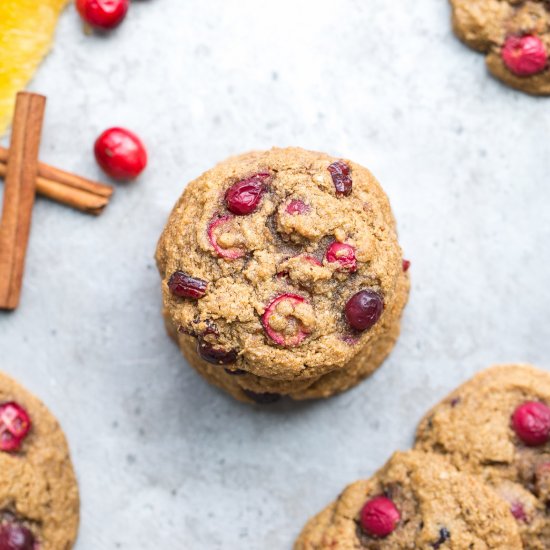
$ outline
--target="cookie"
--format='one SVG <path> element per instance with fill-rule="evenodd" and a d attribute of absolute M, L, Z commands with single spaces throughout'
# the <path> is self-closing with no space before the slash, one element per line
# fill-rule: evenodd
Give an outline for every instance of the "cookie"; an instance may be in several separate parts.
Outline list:
<path fill-rule="evenodd" d="M 513 88 L 535 95 L 550 95 L 550 72 L 548 58 L 550 51 L 550 4 L 544 0 L 529 0 L 520 2 L 515 0 L 451 0 L 453 12 L 453 27 L 456 34 L 460 39 L 474 49 L 486 54 L 486 60 L 489 71 L 496 77 Z"/>
<path fill-rule="evenodd" d="M 488 486 L 475 477 L 458 471 L 439 456 L 418 451 L 396 452 L 385 466 L 370 479 L 356 482 L 347 487 L 334 502 L 310 520 L 295 543 L 294 550 L 382 549 L 451 549 L 455 550 L 486 549 L 520 550 L 522 546 L 517 526 L 504 501 Z"/>
<path fill-rule="evenodd" d="M 157 248 L 157 263 L 162 279 L 164 314 L 168 329 L 177 339 L 184 356 L 204 377 L 241 399 L 250 400 L 243 392 L 284 394 L 299 398 L 304 389 L 320 384 L 309 396 L 328 395 L 349 387 L 377 368 L 397 339 L 401 313 L 408 295 L 409 284 L 397 238 L 395 223 L 386 194 L 368 170 L 354 163 L 296 148 L 247 153 L 227 160 L 189 184 L 170 217 Z M 331 382 L 321 383 L 329 373 Z"/>
<path fill-rule="evenodd" d="M 10 550 L 70 550 L 76 539 L 79 521 L 79 499 L 78 488 L 65 437 L 57 421 L 41 402 L 6 375 L 0 373 L 0 548 Z"/>
<path fill-rule="evenodd" d="M 548 510 L 550 493 L 550 373 L 525 365 L 511 365 L 490 368 L 480 373 L 453 392 L 427 414 L 418 427 L 416 448 L 439 453 L 460 469 L 480 476 L 487 482 L 509 503 L 509 507 L 518 524 L 525 548 L 532 550 L 547 550 L 550 546 L 550 517 Z"/>

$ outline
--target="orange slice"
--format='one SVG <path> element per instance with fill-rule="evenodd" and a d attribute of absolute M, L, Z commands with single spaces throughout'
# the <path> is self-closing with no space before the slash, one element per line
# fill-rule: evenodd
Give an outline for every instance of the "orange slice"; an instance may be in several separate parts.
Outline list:
<path fill-rule="evenodd" d="M 25 88 L 42 60 L 48 52 L 51 46 L 56 25 L 59 15 L 69 0 L 0 0 L 0 135 L 4 132 L 11 119 L 15 102 L 16 93 Z"/>

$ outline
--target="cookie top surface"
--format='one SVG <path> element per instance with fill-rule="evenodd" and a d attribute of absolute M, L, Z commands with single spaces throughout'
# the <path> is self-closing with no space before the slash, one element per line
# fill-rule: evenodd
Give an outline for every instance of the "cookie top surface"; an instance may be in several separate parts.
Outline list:
<path fill-rule="evenodd" d="M 79 519 L 79 499 L 78 488 L 65 437 L 57 421 L 42 403 L 12 379 L 0 372 L 0 480 L 0 548 L 10 540 L 17 540 L 20 546 L 13 546 L 14 550 L 68 550 L 72 548 L 77 535 Z"/>
<path fill-rule="evenodd" d="M 483 371 L 457 389 L 429 412 L 421 422 L 417 431 L 417 448 L 442 454 L 459 468 L 480 475 L 492 484 L 498 493 L 509 502 L 510 509 L 517 520 L 527 547 L 534 549 L 545 549 L 550 539 L 550 520 L 546 506 L 550 499 L 550 401 L 550 373 L 525 365 L 497 366 Z"/>
<path fill-rule="evenodd" d="M 173 211 L 158 245 L 157 261 L 163 280 L 163 300 L 168 316 L 179 330 L 198 337 L 201 356 L 214 363 L 227 364 L 261 376 L 288 378 L 320 375 L 345 364 L 378 335 L 380 318 L 395 298 L 399 277 L 402 273 L 402 258 L 388 199 L 371 173 L 355 163 L 296 148 L 247 153 L 227 160 L 189 184 Z"/>
<path fill-rule="evenodd" d="M 295 550 L 336 549 L 451 549 L 522 549 L 517 527 L 506 505 L 489 487 L 472 476 L 459 472 L 439 456 L 415 451 L 395 453 L 387 464 L 369 480 L 356 482 L 346 488 L 336 501 L 309 522 L 296 544 Z"/>
<path fill-rule="evenodd" d="M 490 71 L 498 78 L 515 88 L 534 94 L 550 95 L 550 73 L 548 59 L 550 52 L 550 10 L 548 2 L 541 0 L 518 1 L 514 0 L 451 0 L 453 11 L 453 24 L 456 35 L 471 47 L 487 54 L 487 64 Z"/>

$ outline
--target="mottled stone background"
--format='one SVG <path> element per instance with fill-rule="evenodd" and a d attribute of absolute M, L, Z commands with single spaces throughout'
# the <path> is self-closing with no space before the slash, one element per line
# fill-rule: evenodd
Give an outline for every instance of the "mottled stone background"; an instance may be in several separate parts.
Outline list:
<path fill-rule="evenodd" d="M 0 314 L 0 366 L 42 397 L 58 416 L 69 438 L 82 489 L 82 524 L 77 550 L 241 549 L 288 549 L 305 521 L 354 479 L 371 474 L 395 449 L 410 446 L 415 426 L 425 409 L 474 372 L 495 362 L 526 361 L 549 366 L 550 252 L 550 99 L 535 99 L 502 86 L 486 74 L 483 57 L 462 46 L 450 33 L 450 9 L 443 0 L 277 0 L 153 0 L 133 2 L 127 22 L 109 37 L 84 36 L 72 6 L 62 17 L 55 48 L 31 87 L 49 96 L 42 159 L 92 177 L 102 178 L 91 155 L 92 142 L 101 130 L 116 123 L 136 130 L 148 144 L 151 164 L 138 183 L 119 187 L 113 203 L 99 220 L 41 200 L 36 205 L 22 307 L 14 314 Z M 399 344 L 383 369 L 356 389 L 329 401 L 298 405 L 280 404 L 259 411 L 237 403 L 204 384 L 184 363 L 162 326 L 158 278 L 153 261 L 154 246 L 172 205 L 188 181 L 227 156 L 250 149 L 293 144 L 349 157 L 371 168 L 391 197 L 406 255 L 411 259 L 413 288 Z"/>

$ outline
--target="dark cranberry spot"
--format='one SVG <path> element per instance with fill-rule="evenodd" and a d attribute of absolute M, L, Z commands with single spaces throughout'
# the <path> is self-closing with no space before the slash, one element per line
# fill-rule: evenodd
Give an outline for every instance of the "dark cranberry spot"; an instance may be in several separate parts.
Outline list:
<path fill-rule="evenodd" d="M 246 215 L 252 213 L 257 207 L 265 191 L 267 181 L 270 177 L 270 173 L 259 173 L 242 180 L 234 184 L 226 191 L 225 200 L 227 207 L 233 214 L 240 215 Z"/>
<path fill-rule="evenodd" d="M 192 277 L 181 271 L 177 271 L 169 278 L 168 286 L 172 294 L 181 297 L 198 299 L 203 297 L 205 295 L 208 284 L 206 281 Z"/>
<path fill-rule="evenodd" d="M 550 408 L 543 403 L 530 401 L 519 405 L 515 410 L 512 416 L 512 426 L 518 437 L 522 441 L 528 446 L 538 446 L 543 445 L 550 440 Z"/>
<path fill-rule="evenodd" d="M 352 191 L 352 181 L 350 168 L 344 161 L 336 161 L 327 168 L 331 175 L 337 195 L 349 196 Z"/>
<path fill-rule="evenodd" d="M 524 36 L 511 36 L 507 38 L 501 52 L 502 58 L 504 63 L 511 72 L 519 76 L 530 76 L 544 71 L 548 65 L 547 53 L 544 43 L 539 37 L 532 35 Z"/>
<path fill-rule="evenodd" d="M 355 272 L 357 269 L 357 262 L 354 247 L 348 244 L 338 242 L 334 242 L 327 248 L 326 257 L 327 261 L 331 263 L 338 263 L 339 265 L 338 270 L 343 271 Z"/>
<path fill-rule="evenodd" d="M 226 373 L 232 376 L 242 376 L 247 374 L 247 371 L 240 369 L 232 369 L 226 368 L 224 369 Z"/>
<path fill-rule="evenodd" d="M 367 501 L 360 512 L 360 523 L 362 528 L 365 533 L 373 537 L 382 538 L 387 536 L 393 532 L 400 520 L 400 513 L 391 499 L 384 496 L 377 496 Z"/>
<path fill-rule="evenodd" d="M 527 523 L 528 519 L 523 505 L 520 502 L 516 501 L 510 504 L 510 510 L 515 519 L 522 522 Z"/>
<path fill-rule="evenodd" d="M 197 350 L 202 359 L 214 365 L 225 365 L 233 363 L 236 361 L 238 355 L 236 350 L 232 349 L 225 349 L 216 347 L 201 337 L 199 337 L 197 345 Z"/>
<path fill-rule="evenodd" d="M 346 318 L 351 327 L 359 331 L 364 331 L 374 326 L 382 314 L 384 305 L 382 297 L 376 292 L 372 290 L 362 290 L 351 297 L 346 304 L 345 309 Z"/>
<path fill-rule="evenodd" d="M 460 403 L 461 399 L 460 397 L 454 397 L 450 402 L 451 407 L 453 408 L 455 407 Z"/>
<path fill-rule="evenodd" d="M 16 523 L 12 523 L 10 520 L 0 525 L 0 550 L 34 550 L 35 546 L 35 540 L 33 534 L 25 527 Z"/>
<path fill-rule="evenodd" d="M 408 260 L 404 259 L 402 262 L 402 266 L 403 272 L 407 272 L 409 269 L 411 265 L 411 262 Z"/>
<path fill-rule="evenodd" d="M 293 199 L 285 208 L 285 212 L 291 215 L 302 215 L 308 213 L 310 210 L 310 206 L 305 203 L 301 200 L 297 199 Z"/>
<path fill-rule="evenodd" d="M 5 451 L 14 451 L 18 450 L 22 442 L 27 435 L 31 427 L 31 421 L 26 411 L 21 406 L 14 402 L 10 402 L 0 405 L 0 450 Z"/>
<path fill-rule="evenodd" d="M 439 535 L 439 539 L 435 542 L 432 545 L 435 550 L 439 549 L 441 545 L 445 543 L 451 536 L 449 530 L 444 527 L 440 529 Z"/>
<path fill-rule="evenodd" d="M 258 393 L 248 390 L 244 389 L 243 391 L 245 395 L 255 402 L 259 404 L 270 404 L 278 401 L 282 398 L 280 394 L 272 393 Z"/>

